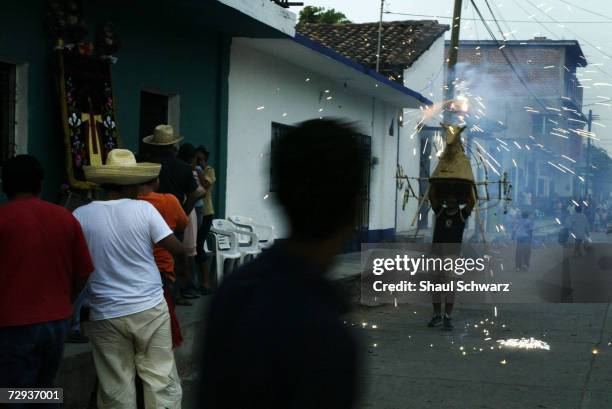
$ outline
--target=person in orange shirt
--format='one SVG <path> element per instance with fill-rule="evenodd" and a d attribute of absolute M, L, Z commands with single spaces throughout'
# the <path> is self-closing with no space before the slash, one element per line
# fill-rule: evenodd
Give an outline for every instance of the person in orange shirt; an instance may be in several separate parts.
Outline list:
<path fill-rule="evenodd" d="M 159 179 L 157 178 L 149 182 L 139 186 L 138 199 L 147 201 L 153 205 L 159 212 L 168 225 L 175 233 L 183 231 L 187 226 L 189 219 L 183 209 L 177 198 L 172 194 L 165 194 L 156 192 L 159 186 Z M 174 259 L 171 253 L 158 245 L 154 245 L 154 252 L 155 261 L 162 277 L 165 298 L 168 305 L 171 318 L 173 347 L 178 347 L 182 342 L 182 338 L 177 318 L 174 309 L 174 284 L 176 280 L 176 276 L 174 270 Z"/>

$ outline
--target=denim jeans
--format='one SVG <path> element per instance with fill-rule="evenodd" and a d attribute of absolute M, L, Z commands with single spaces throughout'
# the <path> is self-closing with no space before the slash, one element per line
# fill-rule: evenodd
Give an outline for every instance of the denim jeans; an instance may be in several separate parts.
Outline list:
<path fill-rule="evenodd" d="M 69 326 L 69 319 L 20 326 L 4 327 L 0 329 L 0 387 L 54 387 L 54 380 L 62 359 L 64 343 Z M 60 407 L 58 405 L 35 404 L 35 408 L 47 408 Z M 15 404 L 10 408 L 27 408 L 27 405 L 22 406 Z"/>

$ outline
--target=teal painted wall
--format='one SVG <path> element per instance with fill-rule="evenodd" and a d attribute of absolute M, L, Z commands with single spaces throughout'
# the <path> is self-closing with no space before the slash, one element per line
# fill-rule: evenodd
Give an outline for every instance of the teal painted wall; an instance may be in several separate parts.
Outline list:
<path fill-rule="evenodd" d="M 17 1 L 3 2 L 0 6 L 0 59 L 20 63 L 28 63 L 28 152 L 40 159 L 46 171 L 46 181 L 44 194 L 46 198 L 55 199 L 49 192 L 57 192 L 63 177 L 63 146 L 61 137 L 57 132 L 59 113 L 56 103 L 55 90 L 49 63 L 50 49 L 48 45 L 44 24 L 44 3 L 40 1 Z"/>
<path fill-rule="evenodd" d="M 207 30 L 205 26 L 186 16 L 156 7 L 142 1 L 119 2 L 114 0 L 100 1 L 85 1 L 85 20 L 92 40 L 98 22 L 112 21 L 120 37 L 123 48 L 116 54 L 119 59 L 113 70 L 113 82 L 118 119 L 118 128 L 124 147 L 137 151 L 139 144 L 140 91 L 144 90 L 180 95 L 180 132 L 187 142 L 206 145 L 211 152 L 211 163 L 217 170 L 219 180 L 215 192 L 216 211 L 224 209 L 224 198 L 219 195 L 225 191 L 224 180 L 226 141 L 227 96 L 227 75 L 229 68 L 229 38 L 221 33 Z M 56 93 L 50 67 L 51 46 L 44 28 L 45 0 L 21 0 L 17 2 L 3 2 L 0 6 L 0 59 L 29 63 L 29 135 L 28 152 L 40 158 L 47 174 L 43 195 L 48 200 L 56 200 L 59 186 L 65 181 L 64 168 L 63 138 L 59 130 L 60 120 Z"/>

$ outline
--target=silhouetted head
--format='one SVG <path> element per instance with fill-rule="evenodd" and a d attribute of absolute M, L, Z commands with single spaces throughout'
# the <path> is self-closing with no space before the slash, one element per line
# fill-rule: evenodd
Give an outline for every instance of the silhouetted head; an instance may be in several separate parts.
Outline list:
<path fill-rule="evenodd" d="M 575 206 L 575 211 L 578 213 L 582 213 L 582 207 L 580 205 L 576 205 L 578 206 Z"/>
<path fill-rule="evenodd" d="M 202 145 L 201 145 L 196 148 L 196 164 L 201 166 L 203 167 L 207 165 L 209 159 L 210 153 L 206 147 Z"/>
<path fill-rule="evenodd" d="M 314 241 L 330 238 L 339 233 L 347 234 L 356 221 L 359 194 L 363 187 L 364 159 L 361 146 L 355 136 L 359 133 L 350 125 L 336 120 L 309 120 L 300 124 L 278 140 L 273 149 L 271 162 L 272 176 L 276 182 L 278 200 L 286 212 L 291 226 L 291 236 L 306 241 Z"/>
<path fill-rule="evenodd" d="M 190 165 L 194 164 L 195 163 L 196 155 L 196 151 L 195 147 L 191 144 L 189 143 L 185 143 L 180 146 L 177 157 L 184 162 Z"/>
<path fill-rule="evenodd" d="M 44 172 L 40 162 L 34 157 L 30 155 L 18 155 L 5 162 L 2 168 L 2 189 L 9 199 L 11 199 L 18 195 L 24 194 L 38 196 L 41 191 Z"/>

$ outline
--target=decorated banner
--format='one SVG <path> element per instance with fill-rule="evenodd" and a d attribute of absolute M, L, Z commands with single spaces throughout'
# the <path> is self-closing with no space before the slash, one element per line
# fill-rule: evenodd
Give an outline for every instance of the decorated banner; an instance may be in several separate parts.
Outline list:
<path fill-rule="evenodd" d="M 76 54 L 62 50 L 57 50 L 61 110 L 66 151 L 66 168 L 70 185 L 75 188 L 82 189 L 90 189 L 93 185 L 85 180 L 83 172 L 83 165 L 100 165 L 105 163 L 107 153 L 120 145 L 117 130 L 110 67 L 110 62 L 93 56 Z"/>
<path fill-rule="evenodd" d="M 47 16 L 47 25 L 53 40 L 56 72 L 66 155 L 65 164 L 70 188 L 91 190 L 96 185 L 84 180 L 83 165 L 103 165 L 109 151 L 120 146 L 116 122 L 116 116 L 112 86 L 111 67 L 118 59 L 112 55 L 119 49 L 119 42 L 110 22 L 98 27 L 94 49 L 94 44 L 85 40 L 87 29 L 83 19 L 79 2 L 73 1 L 50 1 Z"/>

